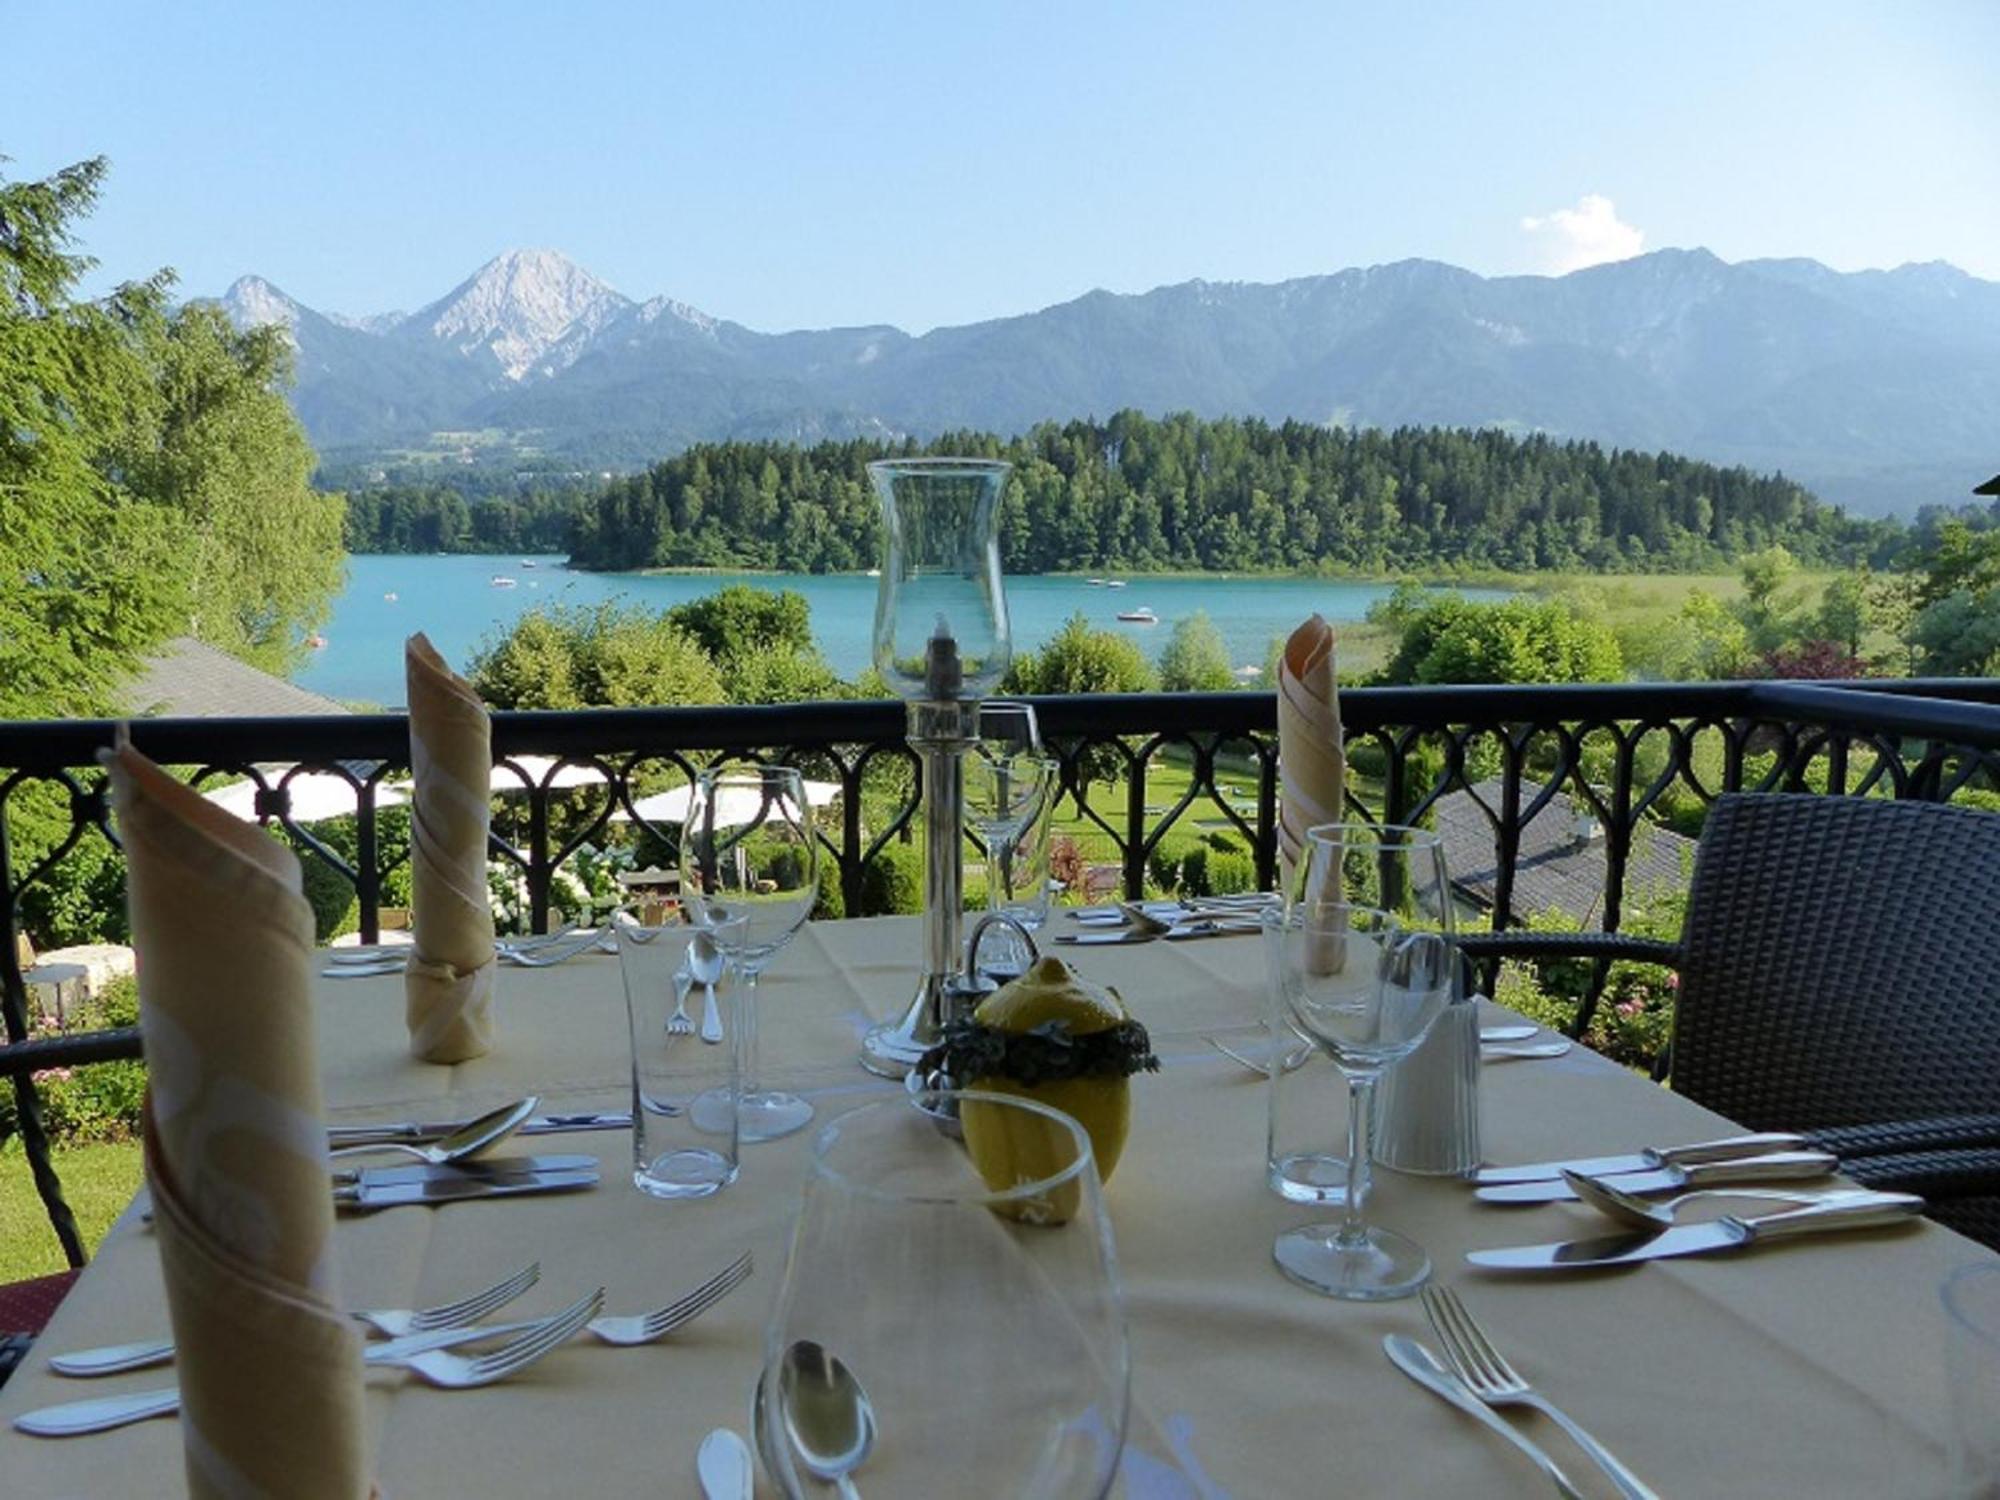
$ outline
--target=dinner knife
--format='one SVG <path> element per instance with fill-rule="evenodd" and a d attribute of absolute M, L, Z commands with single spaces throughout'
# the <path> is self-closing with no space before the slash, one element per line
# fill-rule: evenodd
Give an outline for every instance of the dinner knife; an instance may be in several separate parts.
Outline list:
<path fill-rule="evenodd" d="M 328 1128 L 329 1143 L 336 1146 L 396 1142 L 410 1143 L 437 1139 L 461 1129 L 465 1121 L 442 1122 L 399 1122 L 377 1125 L 336 1125 Z M 621 1129 L 630 1129 L 632 1122 L 631 1114 L 622 1110 L 539 1116 L 531 1118 L 512 1133 L 518 1135 L 529 1135 Z"/>
<path fill-rule="evenodd" d="M 1559 1181 L 1565 1169 L 1592 1176 L 1654 1170 L 1668 1166 L 1739 1158 L 1809 1148 L 1812 1143 L 1803 1136 L 1790 1133 L 1761 1133 L 1673 1147 L 1649 1147 L 1629 1154 L 1478 1169 L 1473 1180 L 1479 1186 L 1547 1180 Z"/>
<path fill-rule="evenodd" d="M 1646 1194 L 1696 1188 L 1773 1181 L 1791 1181 L 1829 1176 L 1838 1169 L 1838 1159 L 1828 1152 L 1796 1151 L 1737 1159 L 1664 1166 L 1652 1171 L 1593 1174 L 1609 1185 L 1631 1193 Z M 1577 1195 L 1563 1179 L 1482 1186 L 1473 1195 L 1484 1203 L 1523 1205 L 1577 1200 Z"/>
<path fill-rule="evenodd" d="M 1172 926 L 1163 932 L 1124 930 L 1107 931 L 1093 930 L 1103 924 L 1092 924 L 1093 931 L 1057 934 L 1056 942 L 1080 946 L 1118 945 L 1162 941 L 1186 941 L 1257 933 L 1261 929 L 1257 923 L 1235 918 L 1200 918 L 1181 924 Z"/>
<path fill-rule="evenodd" d="M 521 1180 L 547 1174 L 598 1170 L 598 1157 L 580 1154 L 538 1156 L 476 1158 L 449 1165 L 421 1163 L 335 1170 L 332 1175 L 335 1185 L 382 1185 L 392 1183 L 473 1180 L 488 1183 Z"/>
<path fill-rule="evenodd" d="M 1869 1228 L 1904 1221 L 1921 1213 L 1925 1201 L 1913 1195 L 1856 1190 L 1805 1207 L 1757 1216 L 1728 1215 L 1710 1222 L 1675 1227 L 1664 1231 L 1620 1234 L 1579 1241 L 1472 1251 L 1466 1257 L 1471 1264 L 1488 1269 L 1516 1271 L 1560 1271 L 1638 1263 L 1648 1260 L 1737 1251 L 1780 1238 L 1835 1230 Z"/>
<path fill-rule="evenodd" d="M 751 1458 L 745 1441 L 730 1428 L 718 1427 L 707 1434 L 700 1446 L 697 1459 L 698 1473 L 706 1500 L 751 1500 L 753 1489 Z"/>
<path fill-rule="evenodd" d="M 1383 1350 L 1398 1369 L 1413 1381 L 1503 1437 L 1536 1464 L 1564 1496 L 1572 1500 L 1583 1500 L 1571 1481 L 1548 1454 L 1480 1400 L 1424 1346 L 1403 1335 L 1387 1335 L 1383 1341 Z"/>
<path fill-rule="evenodd" d="M 433 1205 L 483 1198 L 579 1189 L 596 1185 L 600 1179 L 596 1170 L 539 1174 L 529 1178 L 488 1181 L 466 1177 L 450 1181 L 393 1182 L 379 1185 L 351 1184 L 334 1187 L 336 1207 L 369 1210 L 408 1205 Z"/>

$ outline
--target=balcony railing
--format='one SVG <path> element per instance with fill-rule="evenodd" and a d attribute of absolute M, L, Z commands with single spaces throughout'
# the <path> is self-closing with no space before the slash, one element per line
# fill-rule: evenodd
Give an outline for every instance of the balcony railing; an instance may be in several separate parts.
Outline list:
<path fill-rule="evenodd" d="M 1603 831 L 1603 886 L 1595 909 L 1601 926 L 1616 930 L 1625 912 L 1634 842 L 1672 801 L 1685 807 L 1731 791 L 1802 791 L 1934 800 L 2000 787 L 2000 681 L 1951 679 L 1827 684 L 1776 683 L 1356 689 L 1342 695 L 1354 817 L 1402 823 L 1429 818 L 1448 793 L 1467 791 L 1492 833 L 1491 920 L 1496 927 L 1515 922 L 1522 832 L 1563 793 Z M 847 912 L 863 910 L 869 863 L 910 830 L 919 795 L 899 702 L 840 702 L 790 706 L 498 713 L 493 722 L 496 784 L 521 783 L 493 837 L 493 858 L 513 868 L 523 895 L 521 925 L 539 930 L 559 903 L 558 875 L 606 837 L 615 813 L 648 830 L 635 805 L 645 793 L 727 759 L 785 762 L 840 786 L 838 827 L 824 832 Z M 1045 737 L 1062 764 L 1067 804 L 1112 855 L 1125 894 L 1139 897 L 1160 842 L 1199 816 L 1226 823 L 1250 849 L 1258 884 L 1274 884 L 1278 789 L 1274 699 L 1267 693 L 1075 696 L 1035 699 Z M 383 787 L 409 773 L 408 726 L 400 715 L 139 721 L 130 726 L 137 749 L 206 783 L 247 775 L 259 783 L 258 812 L 304 852 L 354 884 L 363 940 L 378 937 L 384 884 L 407 854 L 385 830 Z M 25 896 L 89 839 L 116 840 L 96 753 L 114 741 L 110 720 L 0 724 L 0 909 L 9 939 L 0 953 L 1 1071 L 14 1078 L 21 1134 L 48 1214 L 73 1264 L 84 1254 L 50 1162 L 31 1077 L 36 1070 L 138 1055 L 133 1030 L 29 1039 L 26 993 L 14 946 Z M 309 770 L 345 778 L 357 796 L 350 856 L 292 815 L 288 781 Z M 67 806 L 67 833 L 31 863 L 14 855 L 9 819 L 36 785 Z M 1170 765 L 1183 792 L 1170 807 L 1149 802 L 1148 783 Z M 513 757 L 555 758 L 533 781 Z M 561 773 L 578 766 L 602 778 L 578 789 Z M 1104 806 L 1103 785 L 1117 787 L 1115 813 Z M 1588 998 L 1572 1029 L 1588 1025 Z"/>

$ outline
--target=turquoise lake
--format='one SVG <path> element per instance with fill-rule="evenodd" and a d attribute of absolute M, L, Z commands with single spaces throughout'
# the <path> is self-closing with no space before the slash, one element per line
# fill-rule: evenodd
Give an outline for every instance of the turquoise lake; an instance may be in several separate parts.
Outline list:
<path fill-rule="evenodd" d="M 296 679 L 301 685 L 337 699 L 397 706 L 403 702 L 402 641 L 422 629 L 455 666 L 463 666 L 477 648 L 539 604 L 591 605 L 613 599 L 657 611 L 735 583 L 796 590 L 810 602 L 813 627 L 830 665 L 848 678 L 868 666 L 877 580 L 861 576 L 722 574 L 640 576 L 569 571 L 560 557 L 354 555 L 324 638 Z M 1158 655 L 1175 621 L 1205 609 L 1222 634 L 1235 665 L 1262 665 L 1271 637 L 1287 633 L 1315 610 L 1334 622 L 1363 619 L 1370 604 L 1388 595 L 1392 585 L 1284 578 L 1136 577 L 1117 590 L 1069 577 L 1009 576 L 1006 587 L 1016 650 L 1035 650 L 1079 610 L 1095 626 L 1129 632 L 1150 657 Z M 1120 623 L 1116 614 L 1143 606 L 1158 616 L 1154 625 Z M 1505 590 L 1465 590 L 1469 597 L 1500 599 Z M 514 587 L 494 587 L 495 576 L 516 579 Z"/>

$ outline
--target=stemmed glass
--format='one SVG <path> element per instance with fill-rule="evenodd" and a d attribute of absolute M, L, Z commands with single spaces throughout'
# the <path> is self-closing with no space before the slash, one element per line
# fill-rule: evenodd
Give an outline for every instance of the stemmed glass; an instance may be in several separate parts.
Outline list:
<path fill-rule="evenodd" d="M 1325 1051 L 1349 1083 L 1349 1183 L 1360 1182 L 1370 1151 L 1374 1085 L 1385 1069 L 1419 1045 L 1449 1000 L 1452 947 L 1441 934 L 1411 929 L 1389 911 L 1351 903 L 1301 899 L 1283 911 L 1267 911 L 1262 917 L 1271 980 L 1288 1021 Z M 1410 1295 L 1429 1277 L 1430 1261 L 1422 1248 L 1408 1238 L 1366 1224 L 1359 1193 L 1349 1192 L 1340 1223 L 1303 1225 L 1278 1236 L 1272 1252 L 1285 1275 L 1321 1293 L 1348 1300 L 1384 1300 Z M 1313 848 L 1314 860 L 1330 857 L 1327 845 Z"/>
<path fill-rule="evenodd" d="M 702 771 L 692 788 L 680 848 L 683 891 L 690 914 L 743 981 L 735 1013 L 740 1089 L 737 1105 L 739 1136 L 746 1142 L 769 1140 L 801 1129 L 813 1116 L 812 1104 L 793 1094 L 758 1087 L 757 979 L 808 918 L 818 898 L 818 839 L 802 773 L 786 766 L 751 766 Z M 703 961 L 700 937 L 690 950 L 691 978 L 704 985 L 710 981 L 694 965 Z"/>
<path fill-rule="evenodd" d="M 1043 754 L 1037 718 L 1032 704 L 996 699 L 979 705 L 978 736 L 962 766 L 964 805 L 987 853 L 987 910 L 1007 913 L 1033 931 L 1047 917 L 1046 837 L 1059 784 L 1059 763 Z M 993 956 L 983 966 L 1002 975 L 1025 970 L 1030 957 L 1013 929 L 1003 927 L 989 934 L 981 954 Z"/>
<path fill-rule="evenodd" d="M 984 1496 L 1101 1498 L 1114 1481 L 1125 1433 L 1129 1395 L 1129 1357 L 1112 1237 L 1088 1137 L 1068 1115 L 1015 1095 L 944 1093 L 918 1098 L 921 1107 L 976 1111 L 1005 1158 L 977 1168 L 965 1145 L 941 1132 L 932 1117 L 899 1097 L 841 1114 L 820 1127 L 767 1331 L 758 1423 L 768 1466 L 781 1493 L 796 1500 L 832 1493 L 826 1480 L 852 1466 L 852 1488 L 875 1500 L 952 1493 L 954 1473 Z M 852 1373 L 873 1412 L 873 1441 L 843 1441 L 857 1426 L 810 1384 L 811 1406 L 787 1404 L 786 1355 L 804 1342 L 819 1346 Z"/>

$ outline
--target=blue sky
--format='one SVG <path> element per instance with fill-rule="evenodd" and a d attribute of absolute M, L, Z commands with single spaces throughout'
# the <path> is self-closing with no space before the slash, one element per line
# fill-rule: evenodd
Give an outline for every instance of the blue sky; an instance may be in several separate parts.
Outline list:
<path fill-rule="evenodd" d="M 1546 271 L 1663 246 L 1705 245 L 1728 259 L 1806 254 L 1843 269 L 1940 258 L 2000 280 L 2000 6 L 1978 3 L 1364 4 L 628 4 L 349 0 L 334 4 L 0 0 L 0 37 L 14 60 L 0 104 L 0 149 L 17 179 L 102 152 L 114 171 L 83 246 L 104 263 L 95 285 L 172 265 L 189 293 L 209 294 L 253 270 L 314 307 L 353 314 L 420 306 L 506 247 L 553 246 L 635 297 L 665 293 L 761 329 L 890 321 L 912 330 L 1035 309 L 1100 286 L 1127 292 L 1192 278 L 1266 281 L 1421 255 L 1491 273 Z"/>

